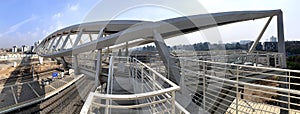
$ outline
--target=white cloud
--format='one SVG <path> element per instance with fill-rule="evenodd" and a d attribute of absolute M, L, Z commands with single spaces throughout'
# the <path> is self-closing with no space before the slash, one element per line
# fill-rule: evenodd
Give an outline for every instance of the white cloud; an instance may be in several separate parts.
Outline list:
<path fill-rule="evenodd" d="M 60 18 L 62 14 L 60 12 L 55 14 L 52 16 L 52 19 L 56 19 Z"/>
<path fill-rule="evenodd" d="M 68 9 L 72 11 L 77 11 L 79 7 L 79 4 L 72 4 L 74 5 L 70 5 L 69 4 Z"/>
<path fill-rule="evenodd" d="M 31 17 L 20 22 L 14 25 L 13 25 L 10 27 L 9 28 L 7 31 L 1 34 L 0 33 L 0 37 L 5 36 L 3 35 L 9 34 L 14 32 L 22 26 L 27 23 L 36 19 L 37 17 L 33 15 Z"/>

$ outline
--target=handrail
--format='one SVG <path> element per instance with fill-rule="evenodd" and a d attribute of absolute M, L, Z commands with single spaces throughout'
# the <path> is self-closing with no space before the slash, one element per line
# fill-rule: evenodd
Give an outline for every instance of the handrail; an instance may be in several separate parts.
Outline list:
<path fill-rule="evenodd" d="M 143 98 L 147 96 L 154 96 L 160 94 L 167 93 L 165 92 L 179 90 L 180 88 L 179 86 L 174 83 L 163 76 L 159 73 L 137 59 L 135 58 L 132 59 L 142 65 L 152 72 L 164 81 L 171 85 L 172 87 L 167 88 L 162 90 L 159 90 L 151 92 L 141 93 L 130 95 L 119 95 L 113 94 L 115 95 L 109 94 L 95 94 L 95 95 L 103 98 L 107 98 L 117 100 L 136 99 Z M 109 68 L 110 69 L 109 71 L 113 70 L 113 59 L 117 58 L 121 58 L 126 59 L 130 57 L 123 57 L 115 56 L 111 56 Z M 111 73 L 113 72 L 109 72 L 108 83 L 107 88 L 109 88 L 111 84 L 110 83 L 111 78 L 112 74 Z"/>
<path fill-rule="evenodd" d="M 155 104 L 164 103 L 162 102 L 167 102 L 168 99 L 164 99 L 162 100 L 154 101 L 150 103 L 146 103 L 135 105 L 128 105 L 130 106 L 126 105 L 121 106 L 117 105 L 108 105 L 107 107 L 110 108 L 115 108 L 126 109 L 135 108 L 139 108 L 152 105 Z M 106 106 L 107 105 L 96 103 L 92 103 L 95 104 L 101 107 L 106 107 Z"/>
<path fill-rule="evenodd" d="M 190 114 L 190 112 L 189 112 L 176 101 L 175 102 L 176 107 L 180 110 L 179 114 L 183 114 L 182 113 L 186 114 Z"/>
<path fill-rule="evenodd" d="M 205 76 L 206 77 L 210 77 L 208 78 L 219 80 L 228 82 L 241 85 L 245 85 L 254 87 L 263 88 L 274 90 L 277 90 L 283 92 L 296 94 L 300 95 L 300 91 L 299 90 L 295 90 L 285 89 L 277 87 L 269 86 L 262 85 L 249 83 L 245 82 L 232 80 L 224 78 L 220 78 L 215 76 L 204 74 L 203 74 L 189 70 L 185 69 L 181 69 L 195 74 L 200 74 Z"/>
<path fill-rule="evenodd" d="M 171 81 L 167 79 L 167 78 L 163 76 L 159 73 L 153 69 L 149 67 L 149 66 L 144 63 L 143 63 L 137 59 L 136 58 L 132 58 L 147 68 L 161 78 L 165 81 L 167 82 L 174 87 L 176 87 L 177 85 Z M 179 87 L 180 86 L 178 86 L 178 87 Z"/>
<path fill-rule="evenodd" d="M 100 97 L 104 99 L 119 100 L 129 100 L 140 99 L 148 97 L 150 97 L 163 94 L 171 91 L 179 90 L 181 88 L 178 86 L 176 87 L 172 87 L 161 90 L 157 90 L 152 92 L 141 93 L 135 94 L 126 95 L 122 94 L 102 94 L 98 93 L 93 96 L 95 96 Z"/>
<path fill-rule="evenodd" d="M 199 60 L 191 59 L 183 57 L 178 57 L 179 59 L 183 59 L 185 60 L 198 62 L 207 63 L 217 64 L 222 65 L 235 66 L 249 68 L 261 69 L 272 70 L 287 72 L 291 72 L 300 73 L 300 71 L 298 70 L 285 69 L 277 68 L 266 67 L 254 66 L 244 65 L 229 63 L 225 63 L 217 62 L 209 61 Z M 172 57 L 175 58 L 176 60 L 176 57 Z"/>
<path fill-rule="evenodd" d="M 124 109 L 128 109 L 146 107 L 152 107 L 158 104 L 166 105 L 165 103 L 172 105 L 165 110 L 166 111 L 174 113 L 175 109 L 176 109 L 182 112 L 188 112 L 185 110 L 181 109 L 178 103 L 176 105 L 175 100 L 175 91 L 179 90 L 180 88 L 179 86 L 169 80 L 159 73 L 137 59 L 135 58 L 112 56 L 111 55 L 110 64 L 109 75 L 107 89 L 107 93 L 102 93 L 94 92 L 90 93 L 90 95 L 89 99 L 94 99 L 94 97 L 97 97 L 98 99 L 102 99 L 106 102 L 100 102 L 100 103 L 93 101 L 89 100 L 89 102 L 88 103 L 84 105 L 85 109 L 82 109 L 82 113 L 88 113 L 88 111 L 87 107 L 92 107 L 90 106 L 95 105 L 97 107 L 104 107 L 105 109 L 105 113 L 109 113 L 110 108 Z M 155 88 L 153 90 L 153 88 L 149 91 L 142 91 L 141 93 L 127 94 L 111 94 L 112 78 L 115 77 L 113 74 L 114 65 L 117 61 L 114 63 L 114 59 L 121 61 L 126 61 L 127 64 L 135 66 L 136 67 L 130 67 L 134 71 L 147 69 L 148 74 L 150 71 L 152 75 L 146 75 L 144 76 L 153 84 L 149 84 Z M 146 102 L 137 104 L 129 105 L 125 105 L 111 104 L 112 101 L 123 101 L 147 100 Z M 156 80 L 158 79 L 170 85 L 166 88 L 160 87 L 158 86 L 161 86 Z M 144 87 L 148 87 L 150 85 L 145 84 Z M 160 98 L 161 94 L 165 98 Z M 134 79 L 138 76 L 133 76 L 133 80 Z M 157 109 L 152 109 L 151 108 L 152 112 Z M 145 74 L 134 74 L 137 75 L 143 75 Z M 141 81 L 143 82 L 141 83 L 147 83 L 145 82 Z M 145 70 L 144 73 L 146 73 Z"/>
<path fill-rule="evenodd" d="M 186 85 L 191 93 L 194 94 L 198 93 L 198 95 L 192 97 L 198 97 L 194 100 L 201 99 L 203 101 L 196 101 L 202 106 L 206 104 L 210 106 L 203 106 L 208 108 L 209 112 L 216 113 L 221 113 L 231 111 L 230 113 L 241 112 L 248 110 L 254 110 L 266 112 L 272 112 L 276 109 L 280 110 L 284 110 L 294 112 L 293 110 L 300 106 L 295 100 L 300 100 L 299 96 L 300 92 L 297 88 L 300 84 L 293 81 L 300 79 L 297 75 L 300 71 L 296 70 L 285 69 L 264 67 L 251 66 L 227 63 L 200 60 L 183 57 L 177 57 L 180 61 L 180 66 L 174 67 L 182 72 L 183 85 Z M 252 103 L 261 103 L 260 105 L 263 107 L 272 107 L 275 109 L 265 108 L 261 109 Z M 192 85 L 199 85 L 204 88 L 202 92 L 196 91 L 197 88 Z M 191 83 L 190 80 L 194 78 L 203 79 L 199 80 Z M 207 99 L 210 101 L 214 101 L 214 103 L 205 101 L 203 100 Z M 204 84 L 206 79 L 210 84 Z M 190 68 L 194 68 L 196 67 L 199 69 L 188 69 Z M 246 104 L 243 103 L 245 100 Z M 243 104 L 248 106 L 243 106 Z"/>

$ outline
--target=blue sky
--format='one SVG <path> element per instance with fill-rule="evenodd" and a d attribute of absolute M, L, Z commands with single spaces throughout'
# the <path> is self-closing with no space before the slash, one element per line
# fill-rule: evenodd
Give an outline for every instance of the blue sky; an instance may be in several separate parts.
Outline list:
<path fill-rule="evenodd" d="M 35 42 L 44 38 L 51 33 L 64 27 L 82 22 L 87 14 L 97 5 L 101 4 L 103 2 L 96 0 L 86 0 L 82 1 L 76 0 L 7 0 L 1 2 L 0 7 L 0 47 L 10 47 L 16 44 L 19 48 L 22 44 L 31 45 Z M 285 34 L 286 40 L 300 40 L 300 34 L 298 34 L 299 24 L 297 23 L 300 18 L 298 5 L 300 4 L 300 0 L 198 0 L 209 13 L 218 12 L 244 10 L 259 10 L 278 9 L 282 9 L 284 14 Z M 240 23 L 227 26 L 223 26 L 218 28 L 224 42 L 231 42 L 238 41 L 242 39 L 254 40 L 258 35 L 267 19 L 263 19 L 253 22 Z M 152 9 L 148 7 L 143 8 L 136 8 L 136 10 L 130 10 L 118 16 L 121 19 L 132 19 L 155 20 L 179 16 L 171 11 L 164 11 L 156 8 Z M 262 41 L 274 35 L 276 36 L 276 26 L 274 18 L 273 21 L 263 37 Z M 117 2 L 114 7 L 107 9 L 108 12 L 118 6 Z M 189 5 L 185 3 L 179 3 L 177 4 Z M 99 11 L 99 15 L 101 16 L 101 11 Z"/>
<path fill-rule="evenodd" d="M 0 5 L 0 16 L 1 14 L 0 23 L 0 47 L 10 47 L 16 45 L 19 47 L 24 44 L 27 45 L 33 45 L 34 42 L 44 38 L 44 37 L 58 29 L 81 22 L 82 18 L 97 2 L 96 0 L 84 0 L 87 2 L 81 2 L 77 0 L 64 0 L 63 2 L 60 0 L 10 0 L 6 1 L 2 1 Z"/>

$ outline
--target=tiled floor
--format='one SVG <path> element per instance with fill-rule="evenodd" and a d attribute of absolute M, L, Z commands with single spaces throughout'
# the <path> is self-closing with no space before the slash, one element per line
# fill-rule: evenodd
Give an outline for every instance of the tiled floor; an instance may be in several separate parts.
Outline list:
<path fill-rule="evenodd" d="M 238 107 L 238 112 L 239 114 L 241 113 L 258 114 L 280 114 L 280 108 L 272 105 L 261 103 L 257 103 L 241 100 L 239 100 L 238 103 L 239 104 Z M 235 99 L 230 106 L 227 111 L 226 114 L 236 114 L 236 99 Z M 300 114 L 300 111 L 292 110 L 288 113 L 293 114 Z"/>

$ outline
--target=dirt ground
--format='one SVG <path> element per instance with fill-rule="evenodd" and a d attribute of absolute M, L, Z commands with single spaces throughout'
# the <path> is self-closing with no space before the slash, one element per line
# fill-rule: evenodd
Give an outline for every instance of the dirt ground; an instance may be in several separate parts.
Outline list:
<path fill-rule="evenodd" d="M 0 62 L 0 79 L 3 79 L 8 78 L 12 75 L 17 75 L 17 76 L 21 74 L 21 72 L 26 74 L 27 73 L 32 73 L 32 66 L 30 64 L 26 65 L 23 66 L 23 65 L 15 67 L 13 67 L 13 64 L 9 62 L 2 62 L 2 65 Z M 30 63 L 34 65 L 34 71 L 37 72 L 46 71 L 44 70 L 50 69 L 62 67 L 62 65 L 58 65 L 54 62 L 49 61 L 45 61 L 44 64 L 38 64 L 37 60 L 36 62 Z"/>
<path fill-rule="evenodd" d="M 259 88 L 255 87 L 245 86 L 244 89 L 245 87 L 244 93 L 248 95 L 246 95 L 245 94 L 244 99 L 255 102 L 262 103 L 264 103 L 273 102 L 267 99 L 263 99 L 263 98 L 267 98 L 273 99 L 279 97 L 274 93 L 278 93 L 277 92 L 276 90 L 267 89 L 263 88 Z M 279 85 L 278 83 L 266 81 L 257 81 L 259 82 L 255 82 L 255 84 L 271 86 L 276 87 L 280 86 Z M 272 76 L 272 77 L 267 80 L 278 80 L 278 76 Z M 254 97 L 251 95 L 260 96 L 258 97 Z M 262 98 L 258 98 L 260 97 L 264 97 Z M 267 93 L 268 92 L 270 93 Z"/>

